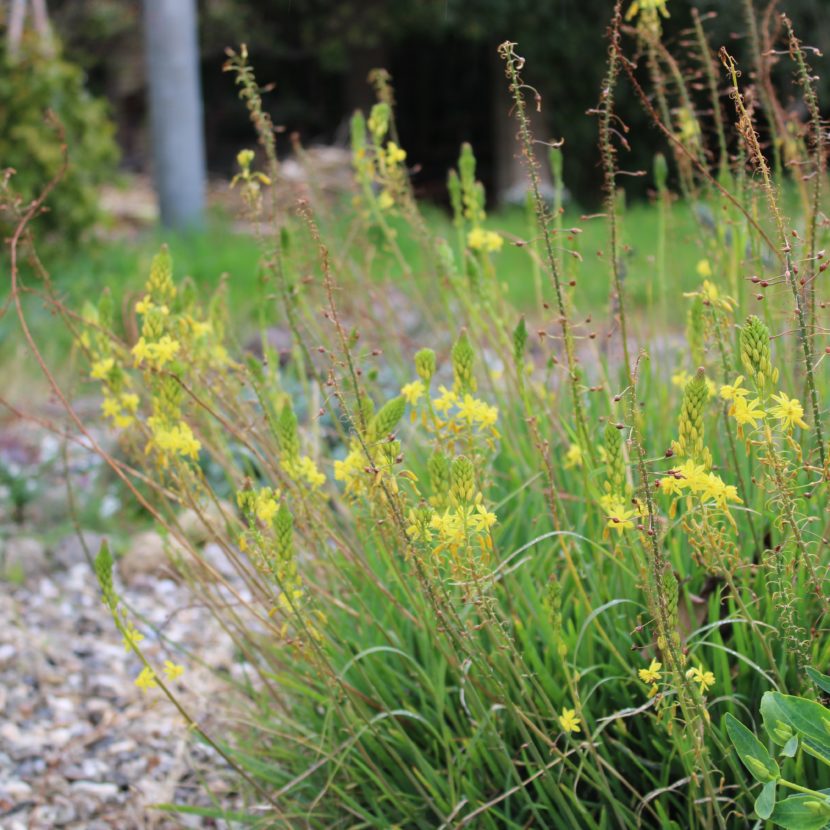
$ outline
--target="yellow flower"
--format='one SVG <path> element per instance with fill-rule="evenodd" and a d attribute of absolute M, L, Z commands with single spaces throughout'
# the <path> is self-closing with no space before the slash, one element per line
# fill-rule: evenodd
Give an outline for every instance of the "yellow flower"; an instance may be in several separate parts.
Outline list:
<path fill-rule="evenodd" d="M 659 480 L 659 486 L 660 492 L 670 495 L 680 495 L 683 489 L 683 480 L 679 480 L 673 475 L 669 475 Z"/>
<path fill-rule="evenodd" d="M 135 647 L 144 639 L 144 635 L 137 630 L 132 623 L 128 623 L 123 633 L 122 642 L 126 652 L 130 652 Z"/>
<path fill-rule="evenodd" d="M 384 189 L 380 194 L 378 198 L 378 205 L 381 210 L 387 210 L 393 206 L 395 202 L 393 197 L 388 190 Z"/>
<path fill-rule="evenodd" d="M 153 433 L 153 438 L 147 448 L 148 453 L 153 445 L 164 453 L 177 454 L 197 460 L 202 444 L 195 438 L 189 425 L 185 422 L 169 427 L 160 422 L 155 418 L 149 418 L 147 422 Z"/>
<path fill-rule="evenodd" d="M 694 492 L 698 492 L 706 486 L 707 478 L 707 474 L 705 468 L 702 464 L 697 464 L 691 460 L 687 460 L 684 464 L 677 468 L 675 472 L 681 476 L 678 483 L 682 489 L 690 489 Z"/>
<path fill-rule="evenodd" d="M 705 671 L 701 665 L 689 669 L 686 673 L 686 677 L 693 682 L 700 684 L 700 692 L 703 694 L 716 683 L 716 679 L 714 675 L 711 671 Z"/>
<path fill-rule="evenodd" d="M 712 271 L 711 266 L 708 259 L 703 259 L 699 260 L 696 266 L 697 275 L 704 279 L 712 276 Z"/>
<path fill-rule="evenodd" d="M 741 428 L 745 425 L 749 424 L 754 429 L 757 425 L 757 421 L 762 420 L 766 417 L 766 413 L 760 408 L 760 400 L 747 401 L 746 397 L 735 397 L 731 406 L 729 412 Z"/>
<path fill-rule="evenodd" d="M 410 405 L 414 405 L 423 395 L 425 391 L 424 385 L 419 379 L 403 386 L 400 391 L 402 395 Z"/>
<path fill-rule="evenodd" d="M 483 533 L 487 533 L 498 521 L 496 514 L 487 510 L 483 502 L 480 492 L 476 498 L 475 511 L 469 515 L 468 520 L 471 527 L 478 532 Z"/>
<path fill-rule="evenodd" d="M 745 376 L 741 375 L 735 379 L 734 383 L 721 386 L 720 392 L 720 396 L 723 400 L 730 401 L 736 398 L 746 397 L 750 391 L 746 389 L 742 385 Z"/>
<path fill-rule="evenodd" d="M 636 511 L 623 509 L 621 504 L 616 509 L 610 512 L 608 518 L 607 527 L 616 530 L 618 535 L 622 535 L 626 529 L 633 529 L 634 525 L 631 519 L 636 515 Z"/>
<path fill-rule="evenodd" d="M 701 489 L 701 502 L 711 498 L 715 501 L 717 505 L 723 509 L 727 509 L 727 501 L 739 502 L 743 501 L 738 497 L 736 486 L 732 485 L 726 485 L 720 477 L 714 473 L 708 473 L 703 482 Z"/>
<path fill-rule="evenodd" d="M 270 488 L 263 488 L 257 493 L 254 504 L 254 511 L 258 519 L 265 524 L 270 524 L 279 509 L 279 503 L 275 494 Z"/>
<path fill-rule="evenodd" d="M 184 672 L 184 668 L 180 665 L 173 663 L 172 661 L 166 660 L 164 663 L 164 671 L 168 680 L 173 681 L 180 677 Z"/>
<path fill-rule="evenodd" d="M 163 335 L 158 342 L 148 344 L 142 335 L 132 350 L 136 367 L 145 361 L 159 370 L 176 355 L 180 348 L 180 343 L 174 340 L 168 335 Z"/>
<path fill-rule="evenodd" d="M 798 400 L 794 398 L 790 398 L 782 391 L 779 395 L 773 394 L 772 398 L 776 401 L 778 405 L 770 409 L 769 414 L 780 421 L 787 431 L 792 431 L 794 424 L 806 430 L 809 426 L 803 419 L 804 411 L 802 406 Z"/>
<path fill-rule="evenodd" d="M 406 151 L 400 148 L 395 142 L 391 141 L 387 143 L 386 153 L 387 161 L 390 166 L 394 166 L 399 163 L 404 161 L 407 155 Z"/>
<path fill-rule="evenodd" d="M 440 397 L 433 399 L 433 405 L 437 412 L 445 415 L 449 410 L 458 403 L 458 398 L 455 392 L 443 386 L 439 386 Z"/>
<path fill-rule="evenodd" d="M 157 685 L 155 677 L 155 674 L 151 668 L 145 666 L 133 683 L 143 691 L 147 691 Z"/>
<path fill-rule="evenodd" d="M 582 466 L 583 458 L 582 450 L 578 444 L 571 444 L 565 455 L 564 464 L 565 469 L 569 469 Z"/>
<path fill-rule="evenodd" d="M 662 663 L 653 658 L 648 668 L 639 670 L 638 673 L 640 679 L 647 684 L 655 684 L 660 680 L 661 676 Z"/>
<path fill-rule="evenodd" d="M 317 467 L 314 461 L 308 456 L 304 456 L 292 464 L 286 465 L 286 470 L 293 478 L 305 480 L 312 489 L 317 489 L 325 483 L 325 476 Z"/>
<path fill-rule="evenodd" d="M 473 250 L 480 250 L 489 253 L 494 253 L 499 251 L 503 246 L 504 239 L 498 233 L 480 228 L 475 228 L 468 233 L 467 240 L 468 246 Z"/>
<path fill-rule="evenodd" d="M 90 375 L 92 379 L 102 380 L 102 381 L 106 380 L 109 374 L 114 367 L 114 360 L 111 356 L 97 361 L 92 365 Z"/>
<path fill-rule="evenodd" d="M 577 717 L 574 709 L 564 708 L 559 719 L 560 724 L 563 730 L 569 733 L 576 733 L 581 731 L 581 720 Z"/>
<path fill-rule="evenodd" d="M 168 335 L 164 335 L 157 343 L 151 345 L 153 359 L 159 369 L 176 355 L 180 348 L 180 344 Z"/>

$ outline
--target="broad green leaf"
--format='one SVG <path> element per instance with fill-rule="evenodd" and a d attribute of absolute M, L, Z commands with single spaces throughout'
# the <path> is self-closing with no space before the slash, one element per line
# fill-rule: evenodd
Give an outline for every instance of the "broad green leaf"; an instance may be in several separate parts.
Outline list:
<path fill-rule="evenodd" d="M 777 782 L 776 780 L 770 780 L 763 785 L 761 792 L 755 802 L 755 812 L 760 818 L 765 820 L 769 818 L 772 813 L 775 806 Z"/>
<path fill-rule="evenodd" d="M 830 752 L 830 709 L 814 701 L 792 695 L 783 695 L 779 692 L 767 692 L 764 697 L 770 696 L 774 702 L 779 715 L 794 731 L 823 745 L 827 746 Z M 760 708 L 763 715 L 763 700 Z"/>
<path fill-rule="evenodd" d="M 830 799 L 804 794 L 798 794 L 787 798 L 777 804 L 770 818 L 777 825 L 788 830 L 822 830 L 830 820 Z"/>
<path fill-rule="evenodd" d="M 794 734 L 794 729 L 788 721 L 774 692 L 766 692 L 762 697 L 760 710 L 765 728 L 771 740 L 779 746 L 785 746 L 790 741 Z"/>
<path fill-rule="evenodd" d="M 764 783 L 777 780 L 780 776 L 780 770 L 777 763 L 753 733 L 732 715 L 728 713 L 725 717 L 726 730 L 742 762 L 757 781 Z"/>
<path fill-rule="evenodd" d="M 830 676 L 825 675 L 813 668 L 807 667 L 806 672 L 815 685 L 819 687 L 823 691 L 830 694 Z"/>

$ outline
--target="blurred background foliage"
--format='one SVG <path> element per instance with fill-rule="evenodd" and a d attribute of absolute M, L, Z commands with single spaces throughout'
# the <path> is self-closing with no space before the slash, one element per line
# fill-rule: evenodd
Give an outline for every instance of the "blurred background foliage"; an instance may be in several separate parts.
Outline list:
<path fill-rule="evenodd" d="M 509 104 L 495 46 L 508 38 L 528 60 L 524 78 L 542 94 L 543 110 L 536 128 L 540 139 L 565 139 L 565 184 L 576 205 L 594 208 L 601 192 L 595 119 L 584 116 L 597 103 L 606 56 L 605 32 L 613 5 L 611 0 L 427 0 L 415 3 L 372 0 L 202 0 L 199 5 L 201 63 L 209 172 L 224 177 L 231 175 L 237 150 L 255 141 L 231 80 L 222 71 L 225 47 L 247 41 L 260 79 L 274 88 L 266 97 L 274 122 L 284 128 L 280 138 L 283 155 L 289 150 L 290 134 L 298 132 L 306 144 L 346 143 L 348 118 L 355 108 L 367 108 L 374 98 L 366 77 L 370 69 L 382 65 L 391 71 L 399 104 L 399 128 L 419 195 L 444 203 L 446 170 L 455 162 L 461 141 L 474 143 L 480 175 L 492 197 L 500 171 L 516 153 L 508 118 Z M 51 106 L 64 124 L 75 164 L 61 191 L 66 202 L 53 207 L 65 217 L 70 237 L 88 222 L 94 207 L 94 184 L 111 173 L 115 152 L 104 106 L 85 93 L 85 89 L 107 101 L 125 170 L 145 173 L 149 165 L 148 119 L 140 0 L 50 0 L 49 11 L 64 54 L 47 66 L 30 50 L 15 71 L 6 70 L 0 80 L 0 155 L 4 163 L 27 171 L 18 181 L 25 194 L 57 165 L 58 146 L 42 123 L 42 111 Z M 692 5 L 700 9 L 713 51 L 723 44 L 741 61 L 746 79 L 753 76 L 745 14 L 750 0 L 668 0 L 671 16 L 664 21 L 665 43 L 683 61 Z M 654 153 L 664 148 L 663 138 L 650 125 L 627 82 L 617 92 L 617 111 L 638 138 L 619 160 L 623 169 L 651 171 Z M 755 6 L 762 20 L 786 10 L 805 44 L 830 49 L 830 21 L 826 0 L 784 0 Z M 785 109 L 794 98 L 791 66 L 785 60 L 773 72 Z M 629 196 L 644 197 L 651 185 L 651 175 L 626 180 Z M 698 109 L 705 130 L 713 125 L 702 81 Z M 819 79 L 820 101 L 830 103 L 830 72 Z M 21 152 L 31 153 L 34 164 L 24 165 Z M 690 55 L 685 68 L 701 71 Z"/>
<path fill-rule="evenodd" d="M 22 40 L 19 53 L 14 60 L 9 58 L 5 37 L 0 41 L 0 166 L 15 169 L 14 188 L 27 202 L 38 194 L 45 183 L 51 180 L 63 165 L 62 139 L 66 143 L 69 161 L 61 182 L 50 199 L 50 209 L 40 221 L 45 235 L 54 237 L 59 230 L 61 244 L 72 243 L 97 218 L 97 186 L 113 176 L 119 155 L 106 101 L 92 95 L 85 86 L 83 72 L 77 64 L 66 59 L 55 49 L 44 50 L 37 40 L 27 36 Z M 10 229 L 9 221 L 0 216 L 0 230 L 5 236 Z M 53 112 L 57 122 L 43 119 L 47 111 Z"/>
<path fill-rule="evenodd" d="M 301 134 L 305 143 L 344 141 L 347 121 L 352 109 L 372 102 L 366 75 L 375 65 L 390 69 L 396 86 L 401 134 L 411 162 L 422 167 L 414 180 L 424 195 L 443 198 L 443 180 L 463 140 L 474 143 L 485 185 L 494 186 L 499 124 L 509 109 L 495 46 L 506 38 L 517 42 L 528 63 L 526 78 L 542 94 L 545 138 L 565 138 L 567 187 L 578 202 L 588 205 L 597 197 L 599 177 L 595 122 L 583 114 L 596 104 L 606 59 L 605 31 L 613 6 L 610 0 L 427 0 L 413 4 L 388 0 L 204 0 L 200 4 L 201 49 L 209 168 L 227 176 L 239 146 L 251 140 L 234 88 L 221 70 L 225 47 L 246 41 L 262 81 L 276 84 L 268 99 L 275 122 Z M 55 0 L 49 7 L 70 56 L 89 73 L 91 88 L 110 99 L 127 165 L 139 170 L 147 163 L 139 0 Z M 744 0 L 668 0 L 671 17 L 664 22 L 666 44 L 682 56 L 693 4 L 703 15 L 712 48 L 726 45 L 743 63 L 746 76 L 751 75 Z M 625 167 L 648 169 L 661 142 L 625 83 L 620 85 L 618 111 L 640 138 L 621 162 Z M 790 0 L 773 4 L 771 11 L 787 11 L 804 42 L 822 49 L 830 48 L 830 22 L 826 0 Z M 790 68 L 778 72 L 785 107 L 789 96 Z M 830 101 L 828 73 L 820 81 L 821 101 Z M 757 12 L 764 13 L 767 4 L 757 3 Z"/>

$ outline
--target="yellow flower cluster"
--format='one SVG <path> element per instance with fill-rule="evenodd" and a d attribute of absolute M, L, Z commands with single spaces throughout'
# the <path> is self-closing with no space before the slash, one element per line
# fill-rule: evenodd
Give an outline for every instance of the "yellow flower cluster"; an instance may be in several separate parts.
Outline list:
<path fill-rule="evenodd" d="M 427 509 L 417 511 L 411 510 L 409 514 L 410 524 L 406 531 L 411 539 L 430 543 L 437 537 L 437 544 L 433 551 L 437 555 L 448 549 L 453 556 L 457 556 L 460 551 L 473 544 L 487 551 L 492 548 L 491 530 L 498 522 L 497 516 L 485 506 L 482 493 L 478 493 L 470 504 L 457 503 L 452 507 L 448 507 L 441 513 Z"/>
<path fill-rule="evenodd" d="M 720 509 L 728 511 L 728 503 L 742 503 L 734 485 L 728 485 L 715 473 L 707 471 L 705 466 L 690 459 L 671 471 L 668 475 L 660 480 L 659 485 L 661 492 L 671 495 L 681 495 L 685 490 L 698 496 L 701 504 L 713 501 Z"/>
<path fill-rule="evenodd" d="M 343 460 L 334 460 L 334 479 L 345 484 L 345 494 L 354 496 L 364 493 L 366 489 L 368 477 L 366 471 L 367 463 L 362 448 L 354 441 L 349 452 Z"/>
<path fill-rule="evenodd" d="M 109 390 L 105 389 L 104 399 L 101 405 L 102 414 L 106 417 L 110 418 L 117 427 L 124 428 L 130 425 L 134 420 L 139 404 L 139 398 L 137 394 L 128 392 L 123 392 L 117 396 L 109 394 Z"/>
<path fill-rule="evenodd" d="M 790 397 L 784 392 L 770 395 L 776 405 L 766 410 L 762 409 L 760 399 L 748 400 L 749 390 L 742 386 L 745 377 L 741 375 L 731 384 L 723 385 L 720 390 L 721 398 L 732 403 L 727 413 L 737 421 L 740 435 L 742 428 L 747 425 L 754 429 L 769 416 L 777 420 L 781 428 L 788 433 L 796 426 L 807 430 L 808 424 L 803 420 L 804 410 L 799 400 Z"/>
<path fill-rule="evenodd" d="M 157 686 L 157 676 L 154 670 L 148 666 L 145 666 L 134 681 L 136 686 L 145 692 Z M 168 681 L 173 681 L 179 678 L 184 672 L 184 668 L 180 665 L 176 664 L 169 660 L 164 662 L 164 673 Z"/>
<path fill-rule="evenodd" d="M 479 251 L 486 253 L 494 253 L 500 251 L 504 243 L 503 237 L 499 234 L 493 231 L 486 230 L 480 227 L 475 227 L 467 234 L 467 244 L 472 250 Z"/>
<path fill-rule="evenodd" d="M 148 343 L 142 335 L 132 349 L 135 366 L 145 365 L 150 368 L 160 370 L 176 356 L 182 345 L 165 333 L 157 342 Z"/>
<path fill-rule="evenodd" d="M 313 490 L 319 489 L 326 481 L 325 475 L 318 469 L 313 459 L 308 456 L 303 456 L 293 460 L 284 462 L 283 466 L 287 474 L 296 481 L 303 481 Z"/>
<path fill-rule="evenodd" d="M 496 426 L 499 414 L 498 408 L 472 396 L 469 392 L 461 395 L 454 389 L 449 389 L 442 384 L 438 390 L 440 394 L 432 402 L 433 409 L 443 417 L 436 420 L 435 425 L 437 432 L 446 430 L 456 434 L 462 432 L 471 427 L 483 432 L 487 430 L 494 439 L 498 437 Z"/>
<path fill-rule="evenodd" d="M 145 449 L 148 453 L 153 449 L 159 450 L 159 459 L 162 466 L 167 466 L 169 456 L 178 456 L 198 461 L 198 455 L 202 445 L 195 437 L 189 424 L 183 421 L 172 425 L 159 418 L 151 417 L 146 421 L 152 432 L 152 438 Z"/>

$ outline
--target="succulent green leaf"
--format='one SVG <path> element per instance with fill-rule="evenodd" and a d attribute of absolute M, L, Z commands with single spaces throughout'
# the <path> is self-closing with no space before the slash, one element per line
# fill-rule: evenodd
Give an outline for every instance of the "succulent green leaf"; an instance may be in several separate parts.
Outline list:
<path fill-rule="evenodd" d="M 755 812 L 760 818 L 765 820 L 769 818 L 775 808 L 777 781 L 771 780 L 765 783 L 760 793 L 755 802 Z"/>
<path fill-rule="evenodd" d="M 822 830 L 830 820 L 830 799 L 804 794 L 798 794 L 789 797 L 778 803 L 770 817 L 773 823 L 787 830 Z"/>
<path fill-rule="evenodd" d="M 777 780 L 780 776 L 780 770 L 777 763 L 753 733 L 732 715 L 728 713 L 725 717 L 726 730 L 742 762 L 757 781 L 764 783 Z"/>

